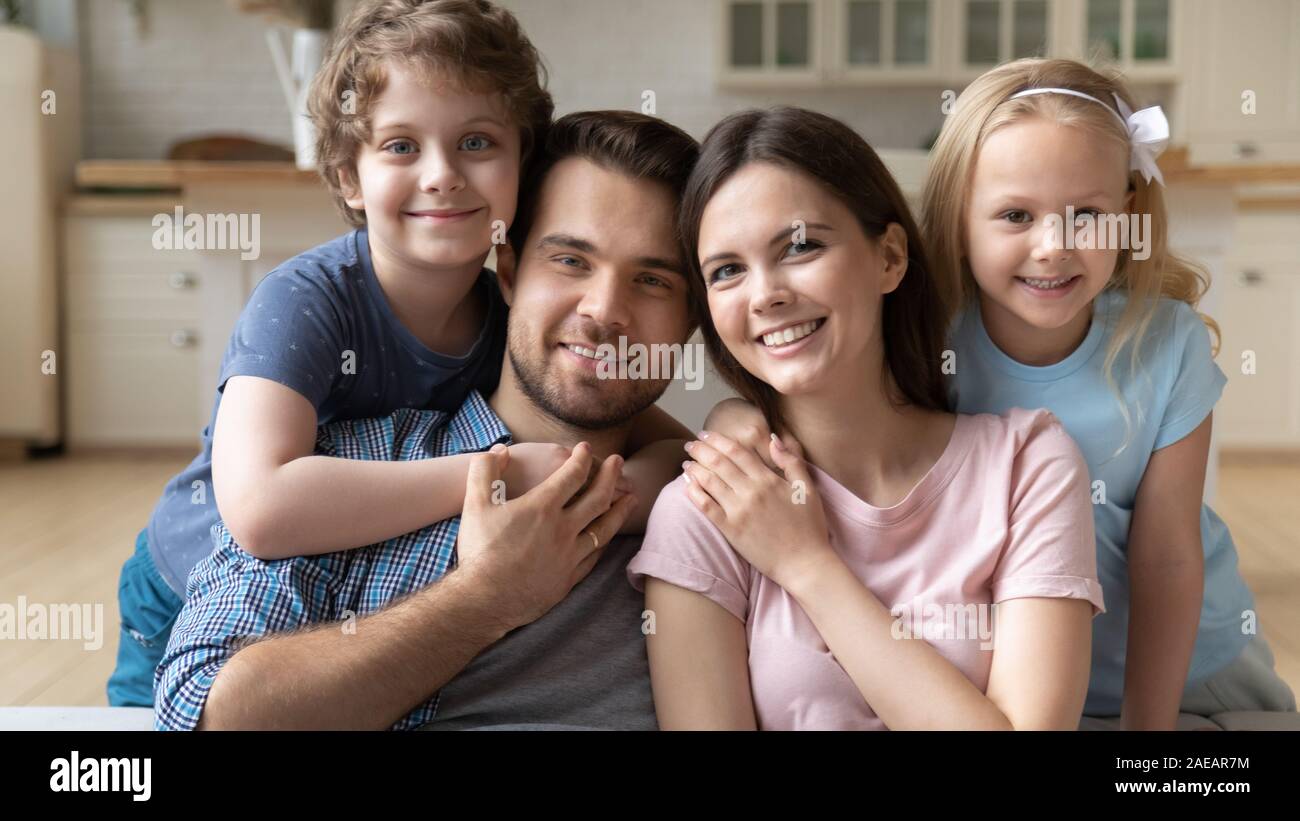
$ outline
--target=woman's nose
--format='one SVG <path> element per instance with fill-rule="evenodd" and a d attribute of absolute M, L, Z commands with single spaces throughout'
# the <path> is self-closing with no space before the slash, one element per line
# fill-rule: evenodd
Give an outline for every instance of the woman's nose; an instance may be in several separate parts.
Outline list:
<path fill-rule="evenodd" d="M 751 310 L 759 314 L 789 303 L 793 298 L 793 294 L 789 287 L 788 283 L 783 275 L 770 269 L 760 268 L 754 268 L 750 280 L 753 291 L 751 298 Z"/>

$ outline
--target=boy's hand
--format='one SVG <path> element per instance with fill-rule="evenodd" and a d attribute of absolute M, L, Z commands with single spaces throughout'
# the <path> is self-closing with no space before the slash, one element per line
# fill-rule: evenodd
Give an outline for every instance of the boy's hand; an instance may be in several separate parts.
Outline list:
<path fill-rule="evenodd" d="M 526 493 L 539 485 L 566 463 L 572 452 L 570 448 L 553 443 L 527 442 L 508 446 L 509 459 L 502 478 L 506 484 L 507 498 L 513 499 Z M 616 490 L 623 494 L 633 491 L 633 485 L 620 475 L 616 483 Z M 592 460 L 588 483 L 594 481 L 599 464 Z"/>
<path fill-rule="evenodd" d="M 770 469 L 779 470 L 776 462 L 772 459 L 769 446 L 772 432 L 768 426 L 762 413 L 752 404 L 740 398 L 730 398 L 721 401 L 711 410 L 704 424 L 706 430 L 720 433 L 754 452 Z"/>

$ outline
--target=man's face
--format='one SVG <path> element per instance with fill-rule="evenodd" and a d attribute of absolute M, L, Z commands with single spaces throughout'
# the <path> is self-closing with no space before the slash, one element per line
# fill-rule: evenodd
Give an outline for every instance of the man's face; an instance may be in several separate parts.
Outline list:
<path fill-rule="evenodd" d="M 641 344 L 683 346 L 690 330 L 687 285 L 674 232 L 675 202 L 670 189 L 655 182 L 639 181 L 580 158 L 568 158 L 554 165 L 542 184 L 534 221 L 512 277 L 506 271 L 501 285 L 511 307 L 508 332 L 508 356 L 521 390 L 538 408 L 562 422 L 582 429 L 598 430 L 619 425 L 653 404 L 666 388 L 672 373 L 657 372 L 658 378 L 601 378 L 619 371 L 617 362 L 602 363 L 593 356 L 602 343 L 614 346 L 615 351 Z"/>

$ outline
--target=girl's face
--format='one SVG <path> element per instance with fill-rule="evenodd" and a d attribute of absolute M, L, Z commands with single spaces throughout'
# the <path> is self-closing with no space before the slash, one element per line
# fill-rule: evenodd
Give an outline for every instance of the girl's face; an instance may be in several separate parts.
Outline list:
<path fill-rule="evenodd" d="M 877 372 L 881 356 L 880 323 L 882 297 L 897 287 L 907 269 L 906 234 L 896 223 L 876 241 L 868 238 L 852 212 L 814 179 L 800 171 L 758 161 L 740 169 L 719 187 L 705 208 L 700 227 L 698 255 L 707 290 L 709 311 L 722 342 L 743 368 L 784 395 L 808 393 L 861 380 Z"/>
<path fill-rule="evenodd" d="M 989 135 L 977 156 L 964 218 L 964 252 L 980 290 L 985 322 L 1015 331 L 1060 329 L 1076 319 L 1108 282 L 1116 266 L 1120 249 L 1102 247 L 1070 248 L 1082 215 L 1126 214 L 1129 202 L 1126 146 L 1084 130 L 1035 118 L 1008 125 Z M 1073 206 L 1074 223 L 1066 222 L 1067 206 Z"/>

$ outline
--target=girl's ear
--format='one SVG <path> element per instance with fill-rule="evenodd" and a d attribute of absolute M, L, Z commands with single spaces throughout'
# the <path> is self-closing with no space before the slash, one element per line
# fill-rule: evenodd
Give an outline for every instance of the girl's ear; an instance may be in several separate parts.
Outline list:
<path fill-rule="evenodd" d="M 909 263 L 907 234 L 903 226 L 897 223 L 890 223 L 878 241 L 878 246 L 884 262 L 881 293 L 885 294 L 894 291 L 900 284 L 907 271 Z"/>
<path fill-rule="evenodd" d="M 504 299 L 507 305 L 512 305 L 517 271 L 517 258 L 513 249 L 509 242 L 495 246 L 496 256 L 496 270 L 498 282 Z"/>

